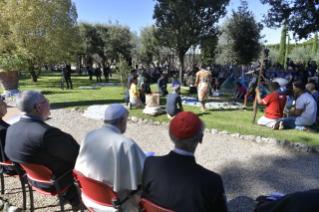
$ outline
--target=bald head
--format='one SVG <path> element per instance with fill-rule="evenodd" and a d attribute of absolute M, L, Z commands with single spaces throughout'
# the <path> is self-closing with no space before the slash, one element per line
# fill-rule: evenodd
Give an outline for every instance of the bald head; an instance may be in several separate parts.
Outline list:
<path fill-rule="evenodd" d="M 312 93 L 315 89 L 315 85 L 313 83 L 309 83 L 306 85 L 306 89 L 310 91 Z"/>

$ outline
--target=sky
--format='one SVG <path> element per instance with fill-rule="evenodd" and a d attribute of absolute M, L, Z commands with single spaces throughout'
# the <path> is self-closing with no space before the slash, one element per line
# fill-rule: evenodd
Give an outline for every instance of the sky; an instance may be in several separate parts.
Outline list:
<path fill-rule="evenodd" d="M 142 27 L 148 26 L 154 24 L 153 13 L 155 2 L 154 0 L 72 0 L 76 4 L 78 15 L 78 22 L 85 21 L 93 23 L 104 23 L 110 20 L 114 21 L 118 20 L 120 24 L 124 24 L 129 26 L 132 31 L 136 31 L 138 34 Z M 268 6 L 260 3 L 260 0 L 247 0 L 249 10 L 255 14 L 257 21 L 262 21 L 262 15 L 266 13 Z M 265 27 L 261 34 L 265 35 L 264 40 L 268 41 L 264 44 L 278 44 L 280 41 L 281 29 L 270 29 Z M 240 0 L 230 0 L 230 4 L 227 8 L 227 15 L 230 16 L 233 9 L 236 10 L 240 4 Z M 220 26 L 223 22 L 224 18 L 219 21 Z"/>

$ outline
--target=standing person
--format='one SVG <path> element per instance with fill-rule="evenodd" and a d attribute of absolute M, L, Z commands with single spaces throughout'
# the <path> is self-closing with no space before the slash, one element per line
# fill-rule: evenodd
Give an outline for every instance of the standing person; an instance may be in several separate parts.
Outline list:
<path fill-rule="evenodd" d="M 137 73 L 137 72 L 134 68 L 132 71 L 131 69 L 131 74 L 128 79 L 127 84 L 127 90 L 126 95 L 124 99 L 124 101 L 128 104 L 130 100 L 129 97 L 130 99 L 130 94 L 129 92 L 131 83 L 131 79 L 138 74 Z"/>
<path fill-rule="evenodd" d="M 73 210 L 80 210 L 80 203 L 77 189 L 74 184 L 74 180 L 72 172 L 68 172 L 74 169 L 75 163 L 79 152 L 80 146 L 72 136 L 64 132 L 59 129 L 46 124 L 45 121 L 50 115 L 50 103 L 39 91 L 29 90 L 21 92 L 16 98 L 16 102 L 17 108 L 25 115 L 20 120 L 9 127 L 7 131 L 5 150 L 6 155 L 11 161 L 19 163 L 29 163 L 42 165 L 50 169 L 57 178 L 62 177 L 59 181 L 61 189 L 70 186 L 63 195 L 65 202 L 61 204 L 68 202 L 72 205 Z M 29 178 L 28 179 L 29 183 L 33 186 L 45 191 L 57 191 L 53 184 L 42 183 L 36 182 Z M 59 201 L 56 202 L 60 205 Z"/>
<path fill-rule="evenodd" d="M 95 73 L 96 77 L 98 83 L 100 79 L 100 82 L 102 82 L 101 77 L 101 73 L 102 75 L 101 69 L 99 67 L 95 70 Z"/>
<path fill-rule="evenodd" d="M 142 86 L 142 90 L 144 95 L 148 94 L 152 94 L 149 82 L 150 81 L 150 77 L 151 76 L 147 75 L 146 74 L 144 84 Z"/>
<path fill-rule="evenodd" d="M 141 107 L 139 108 L 144 108 L 144 104 L 143 106 L 141 99 L 140 98 L 140 93 L 137 87 L 137 76 L 135 76 L 131 79 L 130 92 L 129 90 L 130 101 L 128 106 L 130 110 L 132 106 Z"/>
<path fill-rule="evenodd" d="M 179 95 L 180 91 L 180 87 L 181 86 L 177 85 L 173 87 L 172 88 L 173 93 L 168 94 L 167 98 L 166 109 L 167 115 L 170 119 L 179 113 L 183 111 L 183 107 L 182 105 L 181 98 Z M 179 108 L 177 106 L 178 104 Z"/>
<path fill-rule="evenodd" d="M 142 172 L 146 155 L 136 143 L 135 141 L 123 135 L 127 128 L 128 111 L 120 104 L 112 104 L 105 109 L 104 120 L 104 125 L 99 129 L 94 130 L 86 134 L 82 142 L 80 152 L 76 162 L 75 169 L 80 172 L 85 176 L 96 180 L 106 184 L 112 188 L 122 202 L 132 191 L 139 189 L 137 185 L 141 184 Z M 123 211 L 138 212 L 139 210 L 138 203 L 141 192 L 129 198 L 122 206 Z M 100 205 L 83 195 L 82 194 L 82 199 L 86 206 L 95 211 L 112 211 L 116 210 L 112 207 Z"/>
<path fill-rule="evenodd" d="M 202 110 L 204 113 L 205 109 L 205 104 L 208 99 L 210 85 L 212 81 L 212 78 L 210 72 L 206 70 L 206 66 L 203 62 L 200 67 L 199 73 L 198 71 L 196 75 L 195 87 L 197 87 L 198 95 L 198 101 L 200 101 L 202 105 L 201 111 Z"/>
<path fill-rule="evenodd" d="M 89 80 L 92 80 L 93 72 L 93 70 L 91 64 L 88 64 L 87 69 L 89 76 Z"/>
<path fill-rule="evenodd" d="M 66 82 L 67 86 L 67 89 L 73 89 L 71 78 L 71 66 L 64 61 L 63 62 L 64 66 L 65 64 L 65 69 L 63 71 L 64 78 Z M 70 88 L 69 86 L 70 83 Z"/>
<path fill-rule="evenodd" d="M 249 96 L 252 95 L 253 103 L 255 106 L 255 99 L 257 83 L 258 72 L 256 70 L 253 75 L 252 80 L 251 80 L 249 88 L 247 89 L 248 91 L 244 97 L 244 105 L 241 107 L 246 108 L 247 106 L 247 101 Z"/>
<path fill-rule="evenodd" d="M 162 76 L 158 79 L 157 84 L 158 82 L 158 89 L 160 94 L 164 96 L 168 94 L 167 87 L 167 82 L 165 78 L 165 75 L 163 74 L 160 75 Z"/>
<path fill-rule="evenodd" d="M 181 112 L 174 117 L 169 126 L 169 136 L 175 147 L 169 154 L 162 156 L 153 156 L 146 158 L 142 178 L 142 189 L 144 198 L 162 207 L 178 212 L 206 212 L 210 211 L 223 212 L 227 212 L 226 198 L 222 179 L 220 175 L 197 164 L 194 154 L 198 145 L 202 143 L 203 139 L 203 133 L 205 126 L 198 116 L 191 112 Z"/>

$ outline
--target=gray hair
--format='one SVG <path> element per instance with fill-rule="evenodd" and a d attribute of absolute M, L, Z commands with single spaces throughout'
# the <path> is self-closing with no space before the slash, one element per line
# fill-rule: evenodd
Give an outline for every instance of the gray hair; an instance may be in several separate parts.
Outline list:
<path fill-rule="evenodd" d="M 169 135 L 174 144 L 180 147 L 191 148 L 195 148 L 200 140 L 205 129 L 205 125 L 203 121 L 201 119 L 201 128 L 199 132 L 194 137 L 187 139 L 182 140 L 178 139 L 172 134 L 170 130 L 169 130 Z M 169 129 L 170 129 L 170 127 L 171 123 L 170 122 Z"/>
<path fill-rule="evenodd" d="M 308 83 L 306 86 L 307 89 L 311 91 L 315 89 L 315 85 L 312 83 Z"/>
<path fill-rule="evenodd" d="M 119 118 L 112 120 L 104 120 L 105 125 L 106 124 L 109 124 L 114 126 L 118 126 L 120 124 L 121 120 L 127 118 L 128 114 L 128 112 L 129 111 L 125 110 L 125 114 L 124 112 Z"/>
<path fill-rule="evenodd" d="M 34 110 L 34 106 L 41 100 L 41 96 L 43 96 L 41 92 L 42 91 L 28 90 L 20 93 L 15 99 L 16 104 L 18 109 L 22 112 L 25 112 L 26 114 L 30 113 Z"/>

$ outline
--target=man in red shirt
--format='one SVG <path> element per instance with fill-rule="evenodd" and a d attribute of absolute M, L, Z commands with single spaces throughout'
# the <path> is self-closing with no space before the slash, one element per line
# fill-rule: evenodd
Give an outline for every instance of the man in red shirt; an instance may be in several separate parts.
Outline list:
<path fill-rule="evenodd" d="M 287 99 L 285 95 L 279 95 L 276 91 L 276 90 L 278 86 L 276 83 L 271 82 L 267 82 L 267 84 L 271 92 L 272 93 L 268 95 L 263 99 L 261 99 L 260 95 L 260 91 L 259 87 L 256 87 L 256 97 L 259 104 L 264 104 L 266 107 L 266 114 L 259 119 L 257 123 L 260 125 L 266 126 L 273 129 L 283 129 L 284 127 L 283 123 L 280 121 L 283 117 L 283 112 L 286 102 Z"/>

